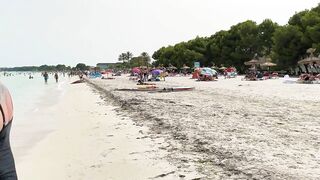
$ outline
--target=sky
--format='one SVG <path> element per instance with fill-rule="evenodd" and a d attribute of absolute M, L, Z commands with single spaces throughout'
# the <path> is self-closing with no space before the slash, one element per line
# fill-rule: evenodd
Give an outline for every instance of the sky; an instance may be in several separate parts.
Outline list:
<path fill-rule="evenodd" d="M 297 12 L 317 6 L 319 0 L 0 0 L 0 67 L 10 67 L 49 64 L 47 65 L 64 64 L 74 66 L 79 62 L 91 65 L 101 62 L 117 62 L 118 56 L 123 52 L 130 51 L 136 56 L 146 51 L 150 56 L 161 47 L 192 39 L 198 36 L 209 36 L 220 30 L 227 30 L 233 25 L 248 20 L 252 20 L 259 23 L 268 18 L 282 25 L 287 24 L 289 18 Z"/>

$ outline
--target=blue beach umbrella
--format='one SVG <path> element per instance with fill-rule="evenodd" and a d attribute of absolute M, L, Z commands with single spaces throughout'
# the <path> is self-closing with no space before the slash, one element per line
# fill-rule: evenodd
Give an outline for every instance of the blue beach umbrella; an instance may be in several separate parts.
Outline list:
<path fill-rule="evenodd" d="M 202 75 L 212 76 L 217 74 L 217 71 L 210 68 L 202 68 L 200 72 L 201 76 Z"/>
<path fill-rule="evenodd" d="M 157 69 L 153 70 L 152 70 L 151 74 L 154 75 L 159 76 L 161 73 L 162 72 L 164 71 Z"/>

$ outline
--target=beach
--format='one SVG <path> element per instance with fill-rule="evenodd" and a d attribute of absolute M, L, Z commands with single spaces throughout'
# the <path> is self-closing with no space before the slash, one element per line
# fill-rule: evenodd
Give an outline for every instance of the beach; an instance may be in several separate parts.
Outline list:
<path fill-rule="evenodd" d="M 164 177 L 170 179 L 175 179 L 179 178 L 178 168 L 171 164 L 165 159 L 167 152 L 159 148 L 167 142 L 162 138 L 155 139 L 148 137 L 149 131 L 147 127 L 140 126 L 127 116 L 119 114 L 117 107 L 100 98 L 100 94 L 92 88 L 85 84 L 66 85 L 66 92 L 63 96 L 60 102 L 51 107 L 52 116 L 55 120 L 54 127 L 50 132 L 36 134 L 42 136 L 30 147 L 26 153 L 20 153 L 16 161 L 18 175 L 20 180 L 47 180 L 66 179 L 77 180 L 81 179 L 85 180 L 90 179 L 100 180 L 109 179 L 150 179 L 160 177 Z M 195 178 L 199 177 L 195 170 L 190 167 L 188 172 L 180 172 L 184 175 Z M 13 148 L 14 153 L 20 149 Z"/>
<path fill-rule="evenodd" d="M 320 122 L 318 122 L 320 94 L 318 85 L 302 84 L 284 84 L 282 79 L 275 79 L 264 81 L 241 81 L 241 77 L 234 79 L 225 79 L 221 78 L 217 81 L 205 82 L 198 82 L 188 77 L 169 77 L 163 82 L 155 82 L 159 88 L 180 86 L 195 87 L 193 91 L 158 93 L 116 91 L 117 88 L 137 88 L 136 82 L 130 81 L 127 75 L 112 79 L 87 79 L 85 83 L 65 86 L 65 92 L 61 100 L 51 108 L 55 127 L 40 140 L 24 155 L 16 163 L 19 176 L 21 180 L 80 179 L 193 179 L 316 179 L 320 177 L 319 147 Z"/>
<path fill-rule="evenodd" d="M 164 148 L 170 153 L 167 159 L 177 166 L 184 167 L 193 166 L 197 167 L 197 171 L 203 175 L 204 179 L 232 179 L 236 178 L 251 179 L 315 179 L 320 176 L 319 149 L 319 132 L 320 125 L 318 119 L 320 114 L 318 110 L 320 93 L 317 85 L 295 84 L 284 84 L 282 79 L 252 82 L 248 81 L 241 81 L 241 77 L 234 79 L 225 79 L 221 78 L 216 82 L 197 82 L 189 77 L 177 77 L 167 78 L 165 82 L 156 83 L 161 88 L 165 87 L 184 86 L 195 87 L 195 91 L 164 93 L 130 92 L 113 91 L 117 88 L 135 88 L 135 82 L 129 82 L 127 77 L 121 77 L 114 80 L 94 80 L 90 82 L 103 93 L 117 101 L 122 107 L 123 112 L 132 116 L 138 123 L 151 129 L 151 136 L 163 136 L 170 145 Z"/>

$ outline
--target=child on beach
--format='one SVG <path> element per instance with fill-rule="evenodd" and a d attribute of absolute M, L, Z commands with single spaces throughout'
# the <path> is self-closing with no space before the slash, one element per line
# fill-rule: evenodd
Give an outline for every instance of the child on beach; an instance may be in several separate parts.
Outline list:
<path fill-rule="evenodd" d="M 11 126 L 13 117 L 13 107 L 11 97 L 7 89 L 0 83 L 0 180 L 17 180 L 17 175 L 16 173 L 14 160 L 10 145 L 9 139 Z"/>

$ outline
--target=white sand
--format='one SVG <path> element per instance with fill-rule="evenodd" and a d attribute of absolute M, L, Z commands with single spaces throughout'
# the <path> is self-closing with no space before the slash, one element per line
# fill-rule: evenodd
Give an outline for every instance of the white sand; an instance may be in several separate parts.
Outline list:
<path fill-rule="evenodd" d="M 105 102 L 85 84 L 69 85 L 67 92 L 64 96 L 63 100 L 53 108 L 55 112 L 53 115 L 57 122 L 57 130 L 55 130 L 43 139 L 22 158 L 18 158 L 16 164 L 19 177 L 20 180 L 96 180 L 119 179 L 146 179 L 163 176 L 163 179 L 177 179 L 181 173 L 191 179 L 195 177 L 199 177 L 193 167 L 189 167 L 190 172 L 184 172 L 175 166 L 170 164 L 164 157 L 167 156 L 167 151 L 161 150 L 161 146 L 167 145 L 161 137 L 155 139 L 148 136 L 149 128 L 137 126 L 130 118 L 120 115 L 115 108 L 117 108 Z"/>
<path fill-rule="evenodd" d="M 241 81 L 241 77 L 234 79 L 220 79 L 216 82 L 196 82 L 188 77 L 177 77 L 167 78 L 165 82 L 157 82 L 159 87 L 185 86 L 197 87 L 195 91 L 187 92 L 165 93 L 129 92 L 112 91 L 117 88 L 136 88 L 135 82 L 130 82 L 128 77 L 123 76 L 113 80 L 96 80 L 92 81 L 106 96 L 113 99 L 122 106 L 122 111 L 135 120 L 138 124 L 152 128 L 150 134 L 164 138 L 169 145 L 163 148 L 169 153 L 166 158 L 176 166 L 186 170 L 190 166 L 196 166 L 198 172 L 205 175 L 205 179 L 227 179 L 238 178 L 249 179 L 253 178 L 260 179 L 318 179 L 320 175 L 320 139 L 320 113 L 319 109 L 320 95 L 320 85 L 296 84 L 283 84 L 282 79 L 255 82 Z"/>

